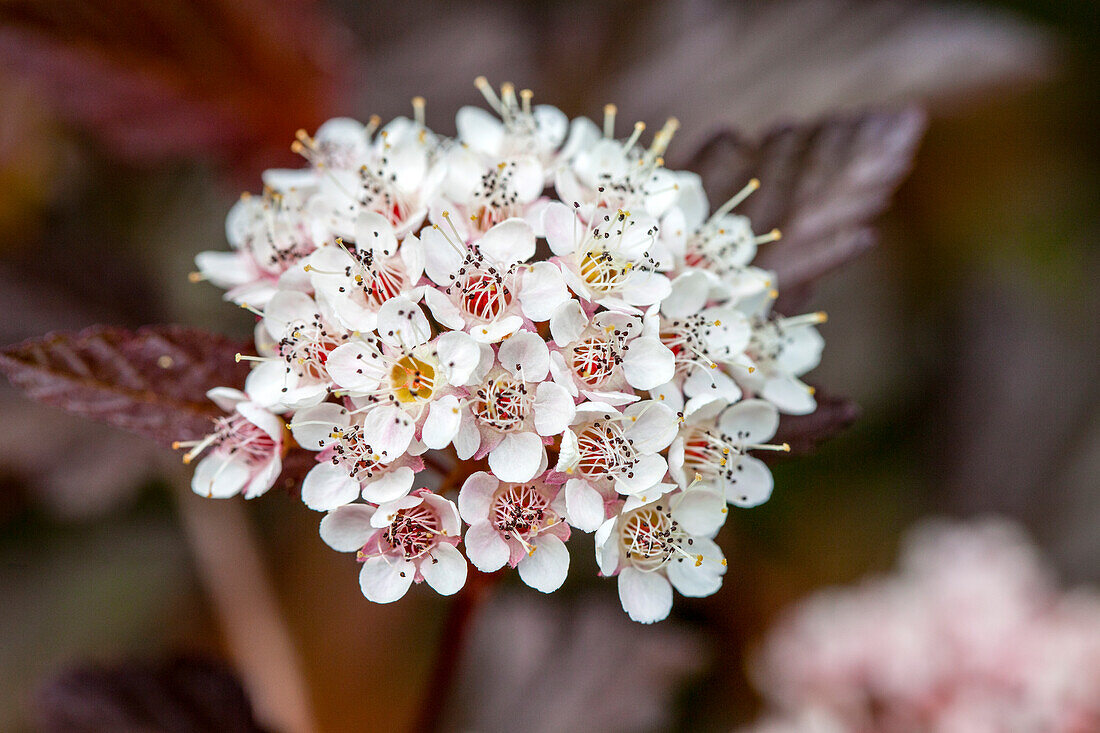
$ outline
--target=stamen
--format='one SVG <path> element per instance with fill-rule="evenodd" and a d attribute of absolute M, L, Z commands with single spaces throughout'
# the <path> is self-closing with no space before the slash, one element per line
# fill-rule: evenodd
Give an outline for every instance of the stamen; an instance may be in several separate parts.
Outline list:
<path fill-rule="evenodd" d="M 614 139 L 614 129 L 617 112 L 617 105 L 609 103 L 605 105 L 604 110 L 603 133 L 604 138 L 609 139 Z"/>
<path fill-rule="evenodd" d="M 421 96 L 414 96 L 411 101 L 414 112 L 414 119 L 417 125 L 421 127 L 425 127 L 425 98 Z"/>
<path fill-rule="evenodd" d="M 474 81 L 475 87 L 480 91 L 487 102 L 495 111 L 503 117 L 505 111 L 503 106 L 497 96 L 492 87 L 484 76 L 478 76 Z"/>
<path fill-rule="evenodd" d="M 760 187 L 760 181 L 753 177 L 744 188 L 732 197 L 716 211 L 709 219 L 713 220 L 728 213 L 743 201 L 756 190 Z"/>

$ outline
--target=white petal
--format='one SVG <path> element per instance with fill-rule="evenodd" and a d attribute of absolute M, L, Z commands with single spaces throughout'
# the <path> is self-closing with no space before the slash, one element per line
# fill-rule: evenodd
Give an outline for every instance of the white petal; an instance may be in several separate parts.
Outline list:
<path fill-rule="evenodd" d="M 355 225 L 355 241 L 358 252 L 369 250 L 373 251 L 375 257 L 389 257 L 397 254 L 397 242 L 392 224 L 384 217 L 374 211 L 364 211 L 358 215 Z"/>
<path fill-rule="evenodd" d="M 652 305 L 660 302 L 669 295 L 671 288 L 670 282 L 664 275 L 647 271 L 637 270 L 622 289 L 621 296 L 626 303 L 636 306 Z"/>
<path fill-rule="evenodd" d="M 573 399 L 565 388 L 553 382 L 541 382 L 536 389 L 535 410 L 534 421 L 537 433 L 544 436 L 555 436 L 565 431 L 575 416 L 575 404 Z"/>
<path fill-rule="evenodd" d="M 375 358 L 373 351 L 358 343 L 352 342 L 342 344 L 330 352 L 325 367 L 330 377 L 336 385 L 350 391 L 372 392 L 387 375 L 381 358 Z"/>
<path fill-rule="evenodd" d="M 579 463 L 580 456 L 579 451 L 579 443 L 577 435 L 571 430 L 563 432 L 562 436 L 558 461 L 555 470 L 559 472 L 571 473 Z"/>
<path fill-rule="evenodd" d="M 739 507 L 748 508 L 762 504 L 769 499 L 773 489 L 774 481 L 769 469 L 763 462 L 753 456 L 743 456 L 740 461 L 726 487 L 726 500 Z"/>
<path fill-rule="evenodd" d="M 226 387 L 216 387 L 206 391 L 206 396 L 225 412 L 233 412 L 238 403 L 249 400 L 249 396 L 239 390 Z"/>
<path fill-rule="evenodd" d="M 556 255 L 560 256 L 571 253 L 575 247 L 575 238 L 579 232 L 583 232 L 585 227 L 578 219 L 571 208 L 560 202 L 551 202 L 544 210 L 542 218 L 542 230 L 546 232 L 546 238 L 552 252 Z"/>
<path fill-rule="evenodd" d="M 798 415 L 812 413 L 816 408 L 816 402 L 813 393 L 807 385 L 795 377 L 786 375 L 768 379 L 760 395 L 771 402 L 785 414 L 794 414 Z"/>
<path fill-rule="evenodd" d="M 671 380 L 675 370 L 675 357 L 671 350 L 654 337 L 640 337 L 629 342 L 624 350 L 623 372 L 628 382 L 637 389 L 649 390 Z"/>
<path fill-rule="evenodd" d="M 436 226 L 427 226 L 419 234 L 423 251 L 424 263 L 424 271 L 431 280 L 441 286 L 451 285 L 454 281 L 452 277 L 461 266 L 465 255 L 465 243 L 456 243 L 448 240 L 448 236 L 453 237 L 453 232 L 446 235 Z"/>
<path fill-rule="evenodd" d="M 415 507 L 424 502 L 425 500 L 422 496 L 410 495 L 406 495 L 380 504 L 370 520 L 372 525 L 377 528 L 384 528 L 390 525 L 394 521 L 401 510 Z"/>
<path fill-rule="evenodd" d="M 717 491 L 699 485 L 687 490 L 673 499 L 672 518 L 679 523 L 682 529 L 690 534 L 712 537 L 724 523 L 728 513 L 725 496 Z"/>
<path fill-rule="evenodd" d="M 464 538 L 466 553 L 471 563 L 482 572 L 493 572 L 504 566 L 510 558 L 510 548 L 499 532 L 487 521 L 483 520 L 471 524 Z"/>
<path fill-rule="evenodd" d="M 489 473 L 480 471 L 474 473 L 467 478 L 459 492 L 458 505 L 461 516 L 465 521 L 471 525 L 487 519 L 489 511 L 491 498 L 499 485 L 499 480 Z"/>
<path fill-rule="evenodd" d="M 533 230 L 522 218 L 510 218 L 491 227 L 478 242 L 478 249 L 493 262 L 510 265 L 510 264 L 526 262 L 535 253 L 535 238 Z"/>
<path fill-rule="evenodd" d="M 467 334 L 456 331 L 441 334 L 434 343 L 439 358 L 440 366 L 449 383 L 456 386 L 463 386 L 470 383 L 470 378 L 480 362 L 481 354 L 480 345 Z"/>
<path fill-rule="evenodd" d="M 327 511 L 352 502 L 359 498 L 360 488 L 358 481 L 351 477 L 343 466 L 335 465 L 329 462 L 322 462 L 310 469 L 302 483 L 301 498 L 309 508 L 319 511 Z"/>
<path fill-rule="evenodd" d="M 493 474 L 503 481 L 514 482 L 523 482 L 531 480 L 537 474 L 540 463 L 545 459 L 545 450 L 541 438 L 532 432 L 510 433 L 488 454 L 488 461 Z"/>
<path fill-rule="evenodd" d="M 632 620 L 647 624 L 665 619 L 671 611 L 672 603 L 672 588 L 665 576 L 657 572 L 643 572 L 633 567 L 625 567 L 618 577 L 618 590 L 622 606 Z"/>
<path fill-rule="evenodd" d="M 372 534 L 379 530 L 370 524 L 371 518 L 375 512 L 375 508 L 364 504 L 347 504 L 327 513 L 320 523 L 320 535 L 322 540 L 333 549 L 342 552 L 355 552 L 363 547 Z"/>
<path fill-rule="evenodd" d="M 606 577 L 611 577 L 618 568 L 621 559 L 619 542 L 615 534 L 618 524 L 619 517 L 615 516 L 604 521 L 595 532 L 594 537 L 596 560 L 601 573 Z"/>
<path fill-rule="evenodd" d="M 448 328 L 459 330 L 465 327 L 465 321 L 458 307 L 441 291 L 429 286 L 423 289 L 423 300 L 434 318 L 441 324 Z"/>
<path fill-rule="evenodd" d="M 468 565 L 466 559 L 457 548 L 448 543 L 439 543 L 420 564 L 420 571 L 427 583 L 441 595 L 452 595 L 462 588 L 466 581 L 468 570 Z"/>
<path fill-rule="evenodd" d="M 567 346 L 578 339 L 588 324 L 589 320 L 580 304 L 574 300 L 569 300 L 561 305 L 552 315 L 549 322 L 551 335 L 555 343 L 561 347 Z"/>
<path fill-rule="evenodd" d="M 705 597 L 713 594 L 719 590 L 726 567 L 723 563 L 724 557 L 719 547 L 711 540 L 705 537 L 693 537 L 693 545 L 685 547 L 688 552 L 697 556 L 695 560 L 681 557 L 669 563 L 666 570 L 669 580 L 680 594 L 687 597 Z"/>
<path fill-rule="evenodd" d="M 818 365 L 824 345 L 824 340 L 813 326 L 808 325 L 787 329 L 784 334 L 785 340 L 778 358 L 778 366 L 784 371 L 797 376 L 809 371 Z"/>
<path fill-rule="evenodd" d="M 705 273 L 700 270 L 690 270 L 675 278 L 672 282 L 669 295 L 661 303 L 660 310 L 662 314 L 670 318 L 675 318 L 693 315 L 700 312 L 706 304 L 709 290 L 709 281 Z"/>
<path fill-rule="evenodd" d="M 616 489 L 619 493 L 639 495 L 644 493 L 661 482 L 668 470 L 666 460 L 662 455 L 650 455 L 641 456 L 627 475 L 616 475 L 615 480 Z"/>
<path fill-rule="evenodd" d="M 428 415 L 423 426 L 421 440 L 428 448 L 437 450 L 445 448 L 453 440 L 459 429 L 461 420 L 458 398 L 454 395 L 446 395 L 431 403 Z"/>
<path fill-rule="evenodd" d="M 369 412 L 364 425 L 364 433 L 369 445 L 387 461 L 392 461 L 406 452 L 414 436 L 416 426 L 404 411 L 394 406 L 383 406 Z"/>
<path fill-rule="evenodd" d="M 406 594 L 413 581 L 416 569 L 413 563 L 404 559 L 385 559 L 381 557 L 371 557 L 364 562 L 359 576 L 361 589 L 366 599 L 378 603 L 389 603 L 400 599 Z"/>
<path fill-rule="evenodd" d="M 456 115 L 456 127 L 459 139 L 476 150 L 492 155 L 498 154 L 502 147 L 504 136 L 503 124 L 493 115 L 480 107 L 463 106 Z"/>
<path fill-rule="evenodd" d="M 569 553 L 563 541 L 556 535 L 545 533 L 535 537 L 531 542 L 535 550 L 519 561 L 518 573 L 525 584 L 544 593 L 550 593 L 561 587 L 567 577 L 569 565 Z"/>
<path fill-rule="evenodd" d="M 377 330 L 383 341 L 396 346 L 410 348 L 427 342 L 431 336 L 431 329 L 428 321 L 420 307 L 405 297 L 396 297 L 388 300 L 381 306 L 378 313 Z"/>
<path fill-rule="evenodd" d="M 415 475 L 414 471 L 406 466 L 402 466 L 386 472 L 374 479 L 367 482 L 362 491 L 362 498 L 367 501 L 380 504 L 394 501 L 405 496 L 411 491 Z"/>
<path fill-rule="evenodd" d="M 587 480 L 574 478 L 567 481 L 565 485 L 566 517 L 569 524 L 579 530 L 586 532 L 591 532 L 597 529 L 605 520 L 605 510 L 603 496 L 589 484 Z"/>
<path fill-rule="evenodd" d="M 212 453 L 201 460 L 196 467 L 192 479 L 192 488 L 195 493 L 208 498 L 228 498 L 239 494 L 251 477 L 251 472 L 243 462 L 217 453 Z"/>
<path fill-rule="evenodd" d="M 631 405 L 624 410 L 624 414 L 633 419 L 628 424 L 623 434 L 632 441 L 635 449 L 641 453 L 656 453 L 669 446 L 676 437 L 679 426 L 678 418 L 671 408 L 663 402 L 648 400 Z"/>
<path fill-rule="evenodd" d="M 529 331 L 519 331 L 502 343 L 497 354 L 501 366 L 515 377 L 521 378 L 526 382 L 540 382 L 545 379 L 549 371 L 549 352 L 545 341 L 538 335 Z"/>
<path fill-rule="evenodd" d="M 465 461 L 475 454 L 480 446 L 481 437 L 476 421 L 468 410 L 463 410 L 462 412 L 459 430 L 454 439 L 456 454 L 459 459 Z"/>
<path fill-rule="evenodd" d="M 335 428 L 346 428 L 349 423 L 348 411 L 340 405 L 326 402 L 297 412 L 289 426 L 296 442 L 305 449 L 316 451 L 331 443 L 333 439 L 332 434 Z"/>
<path fill-rule="evenodd" d="M 779 422 L 778 412 L 775 406 L 764 400 L 752 399 L 732 405 L 721 414 L 718 423 L 721 431 L 739 441 L 746 443 L 764 443 L 775 435 Z"/>
<path fill-rule="evenodd" d="M 548 262 L 536 262 L 522 272 L 521 286 L 518 294 L 524 314 L 533 321 L 538 322 L 547 321 L 561 305 L 569 300 L 570 296 L 560 269 L 555 264 Z"/>
<path fill-rule="evenodd" d="M 515 315 L 510 315 L 499 318 L 495 321 L 479 325 L 473 325 L 470 329 L 470 334 L 477 342 L 487 344 L 496 343 L 519 330 L 523 323 L 523 319 Z"/>

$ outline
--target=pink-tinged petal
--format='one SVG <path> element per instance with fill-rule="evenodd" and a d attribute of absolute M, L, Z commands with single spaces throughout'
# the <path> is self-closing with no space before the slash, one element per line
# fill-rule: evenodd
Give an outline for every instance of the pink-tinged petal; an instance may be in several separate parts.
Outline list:
<path fill-rule="evenodd" d="M 554 382 L 562 386 L 574 399 L 579 393 L 577 386 L 571 372 L 566 365 L 564 357 L 559 351 L 553 350 L 550 353 L 550 375 Z"/>
<path fill-rule="evenodd" d="M 603 496 L 584 479 L 573 478 L 568 480 L 565 485 L 566 518 L 568 523 L 576 529 L 586 532 L 591 532 L 599 528 L 605 520 L 605 506 Z"/>
<path fill-rule="evenodd" d="M 618 577 L 618 589 L 622 607 L 633 621 L 648 624 L 663 620 L 667 617 L 671 610 L 673 598 L 671 585 L 665 576 L 657 572 L 643 572 L 633 567 L 625 567 Z"/>
<path fill-rule="evenodd" d="M 425 503 L 431 507 L 440 517 L 442 535 L 457 538 L 461 536 L 461 520 L 458 509 L 455 503 L 444 497 L 430 492 L 426 489 L 420 489 L 417 493 L 423 496 Z"/>
<path fill-rule="evenodd" d="M 581 390 L 581 394 L 589 400 L 593 402 L 597 402 L 611 406 L 619 407 L 640 401 L 640 395 L 625 392 L 611 391 Z"/>
<path fill-rule="evenodd" d="M 584 225 L 580 222 L 571 208 L 560 202 L 552 202 L 543 210 L 542 221 L 542 229 L 546 234 L 546 238 L 551 251 L 558 256 L 562 256 L 574 252 L 577 235 L 584 231 Z"/>
<path fill-rule="evenodd" d="M 412 508 L 424 502 L 424 498 L 419 493 L 403 496 L 393 500 L 379 504 L 377 510 L 371 518 L 371 525 L 377 528 L 384 528 L 390 525 L 394 521 L 401 510 Z"/>
<path fill-rule="evenodd" d="M 580 459 L 579 448 L 579 441 L 577 435 L 571 430 L 563 432 L 559 452 L 559 456 L 555 471 L 564 474 L 571 474 L 578 464 Z"/>
<path fill-rule="evenodd" d="M 329 353 L 325 366 L 329 376 L 337 386 L 350 391 L 367 392 L 373 391 L 387 375 L 380 359 L 372 358 L 373 352 L 363 344 L 352 342 L 340 345 Z"/>
<path fill-rule="evenodd" d="M 240 493 L 251 478 L 251 472 L 245 463 L 217 453 L 212 453 L 201 460 L 196 467 L 192 479 L 192 488 L 195 493 L 208 498 L 230 498 Z"/>
<path fill-rule="evenodd" d="M 237 404 L 249 400 L 249 396 L 239 390 L 226 387 L 216 387 L 207 391 L 206 396 L 225 412 L 233 412 Z"/>
<path fill-rule="evenodd" d="M 351 477 L 343 466 L 325 462 L 313 467 L 307 474 L 302 484 L 301 495 L 302 500 L 309 508 L 319 511 L 327 511 L 352 502 L 359 498 L 360 488 L 358 481 Z"/>
<path fill-rule="evenodd" d="M 412 489 L 415 474 L 412 469 L 406 466 L 402 466 L 395 469 L 388 471 L 368 482 L 362 487 L 362 498 L 367 501 L 380 504 L 394 501 L 407 495 Z"/>
<path fill-rule="evenodd" d="M 523 324 L 523 320 L 520 316 L 509 315 L 488 323 L 471 326 L 469 333 L 474 340 L 482 344 L 496 343 L 518 331 Z"/>
<path fill-rule="evenodd" d="M 378 314 L 377 331 L 382 340 L 389 344 L 404 348 L 410 348 L 427 342 L 431 336 L 431 327 L 421 308 L 407 298 L 397 297 L 388 300 L 381 305 Z"/>
<path fill-rule="evenodd" d="M 508 562 L 510 550 L 508 544 L 501 535 L 488 521 L 483 520 L 471 524 L 464 538 L 466 553 L 471 563 L 479 570 L 486 573 L 498 570 Z"/>
<path fill-rule="evenodd" d="M 544 593 L 550 593 L 561 587 L 567 577 L 569 565 L 569 553 L 563 541 L 553 534 L 545 533 L 537 536 L 531 542 L 534 550 L 518 563 L 518 572 L 521 579 L 530 587 Z"/>
<path fill-rule="evenodd" d="M 629 342 L 624 351 L 623 372 L 628 382 L 637 389 L 648 390 L 670 381 L 673 377 L 675 369 L 675 357 L 671 350 L 654 337 L 640 337 Z"/>
<path fill-rule="evenodd" d="M 446 395 L 431 403 L 428 414 L 423 426 L 421 440 L 430 449 L 439 450 L 444 448 L 452 442 L 459 430 L 461 422 L 461 412 L 458 399 L 455 395 Z"/>
<path fill-rule="evenodd" d="M 454 545 L 447 543 L 441 543 L 436 545 L 421 562 L 419 568 L 426 582 L 441 595 L 447 596 L 455 593 L 462 588 L 466 581 L 468 572 L 468 564 L 466 559 Z"/>
<path fill-rule="evenodd" d="M 460 330 L 465 327 L 465 321 L 458 307 L 442 292 L 427 285 L 423 290 L 423 300 L 434 318 L 442 325 L 451 329 Z"/>
<path fill-rule="evenodd" d="M 545 460 L 546 454 L 542 441 L 536 434 L 528 432 L 507 434 L 499 444 L 489 452 L 488 459 L 491 470 L 501 480 L 511 482 L 523 482 L 531 480 L 537 474 L 541 462 Z"/>
<path fill-rule="evenodd" d="M 549 323 L 551 335 L 555 343 L 562 348 L 578 340 L 590 321 L 579 303 L 574 300 L 569 300 L 558 307 L 551 316 Z"/>
<path fill-rule="evenodd" d="M 394 460 L 406 452 L 414 436 L 415 424 L 403 410 L 394 406 L 383 406 L 369 412 L 365 420 L 364 433 L 369 445 L 387 462 Z"/>
<path fill-rule="evenodd" d="M 464 483 L 459 493 L 458 506 L 462 518 L 471 525 L 480 521 L 485 521 L 488 516 L 491 499 L 493 494 L 499 486 L 499 480 L 490 473 L 479 471 L 469 476 Z"/>
<path fill-rule="evenodd" d="M 450 384 L 457 386 L 463 386 L 471 383 L 471 377 L 479 365 L 481 357 L 481 350 L 479 344 L 467 334 L 457 331 L 451 331 L 442 334 L 433 342 L 439 359 L 441 369 Z"/>
<path fill-rule="evenodd" d="M 250 257 L 238 252 L 205 251 L 196 255 L 195 260 L 196 266 L 205 279 L 215 286 L 225 289 L 235 288 L 255 282 L 260 276 L 258 270 Z"/>
<path fill-rule="evenodd" d="M 242 402 L 237 405 L 237 411 L 247 420 L 258 427 L 274 441 L 276 450 L 280 449 L 284 434 L 285 422 L 263 406 L 253 402 Z"/>
<path fill-rule="evenodd" d="M 384 217 L 374 211 L 364 211 L 358 215 L 355 224 L 355 241 L 357 249 L 361 251 L 371 250 L 376 258 L 385 258 L 395 255 L 398 250 L 397 241 L 392 224 Z"/>
<path fill-rule="evenodd" d="M 244 499 L 250 499 L 255 498 L 264 494 L 272 487 L 282 471 L 282 464 L 281 459 L 277 456 L 273 456 L 260 470 L 256 471 L 244 490 Z"/>
<path fill-rule="evenodd" d="M 404 559 L 386 559 L 382 557 L 371 557 L 364 562 L 359 576 L 361 589 L 367 599 L 376 603 L 390 603 L 398 600 L 406 594 L 413 581 L 416 570 L 414 563 Z"/>
<path fill-rule="evenodd" d="M 783 413 L 799 415 L 812 413 L 816 408 L 816 401 L 809 386 L 793 376 L 785 375 L 771 378 L 766 381 L 760 395 L 772 403 Z"/>
<path fill-rule="evenodd" d="M 553 382 L 540 382 L 536 390 L 534 424 L 539 435 L 548 436 L 555 436 L 565 432 L 575 415 L 575 404 L 573 399 L 565 388 Z"/>
<path fill-rule="evenodd" d="M 672 517 L 686 533 L 707 537 L 713 537 L 725 522 L 728 512 L 724 495 L 712 488 L 697 486 L 687 490 L 673 499 Z"/>
<path fill-rule="evenodd" d="M 349 425 L 349 417 L 347 409 L 334 403 L 327 402 L 296 412 L 289 426 L 296 442 L 305 449 L 315 451 L 320 450 L 332 442 L 334 429 L 345 428 Z"/>
<path fill-rule="evenodd" d="M 765 400 L 751 399 L 736 404 L 723 411 L 718 422 L 719 427 L 722 432 L 732 437 L 735 441 L 749 443 L 763 443 L 775 436 L 779 423 L 779 416 L 776 407 Z"/>
<path fill-rule="evenodd" d="M 522 272 L 521 286 L 518 294 L 524 314 L 533 321 L 538 322 L 548 321 L 559 307 L 571 299 L 561 271 L 556 264 L 548 262 L 536 262 Z"/>
<path fill-rule="evenodd" d="M 424 228 L 420 233 L 420 240 L 423 248 L 424 260 L 424 272 L 432 281 L 441 286 L 451 285 L 454 281 L 452 277 L 460 268 L 465 256 L 465 243 L 456 243 L 449 240 L 448 236 L 453 238 L 453 234 L 445 235 L 438 227 L 430 226 Z"/>
<path fill-rule="evenodd" d="M 372 507 L 364 504 L 348 504 L 331 511 L 320 521 L 320 535 L 322 540 L 333 549 L 342 552 L 355 552 L 362 548 L 370 537 L 379 530 L 371 525 L 371 519 L 376 510 Z"/>
<path fill-rule="evenodd" d="M 549 371 L 549 352 L 545 341 L 537 334 L 527 331 L 519 331 L 502 343 L 498 351 L 498 360 L 503 368 L 515 377 L 520 378 L 527 382 L 540 382 L 545 379 Z"/>
<path fill-rule="evenodd" d="M 510 218 L 491 227 L 481 238 L 478 243 L 478 249 L 492 261 L 507 265 L 525 262 L 535 253 L 535 236 L 530 226 L 522 218 Z"/>
<path fill-rule="evenodd" d="M 764 503 L 769 499 L 773 489 L 774 481 L 769 469 L 763 462 L 753 456 L 743 456 L 738 464 L 726 488 L 725 495 L 727 501 L 739 507 L 750 508 Z"/>
<path fill-rule="evenodd" d="M 695 537 L 692 545 L 686 549 L 696 558 L 680 557 L 668 564 L 666 571 L 670 582 L 681 595 L 688 597 L 705 597 L 713 594 L 719 590 L 726 567 L 723 554 L 717 544 L 705 537 Z"/>

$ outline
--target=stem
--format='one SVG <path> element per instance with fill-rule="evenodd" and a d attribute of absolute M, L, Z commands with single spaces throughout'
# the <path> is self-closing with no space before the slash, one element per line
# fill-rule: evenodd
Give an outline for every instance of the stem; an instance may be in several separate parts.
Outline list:
<path fill-rule="evenodd" d="M 499 572 L 487 574 L 476 572 L 472 574 L 465 587 L 455 596 L 448 609 L 436 648 L 436 653 L 427 682 L 422 693 L 420 711 L 410 730 L 414 733 L 433 733 L 440 728 L 444 711 L 452 693 L 456 675 L 469 632 L 478 610 L 489 598 L 504 573 Z"/>
<path fill-rule="evenodd" d="M 197 573 L 210 599 L 234 661 L 253 706 L 256 719 L 267 727 L 288 733 L 311 733 L 315 728 L 305 682 L 291 638 L 258 550 L 254 533 L 240 499 L 212 500 L 195 495 L 184 480 L 177 480 L 175 493 L 182 526 L 193 556 Z"/>

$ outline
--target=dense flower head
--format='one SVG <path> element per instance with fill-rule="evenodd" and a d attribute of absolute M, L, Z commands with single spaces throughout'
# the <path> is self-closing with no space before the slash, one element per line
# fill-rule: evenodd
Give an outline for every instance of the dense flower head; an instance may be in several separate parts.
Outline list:
<path fill-rule="evenodd" d="M 752 731 L 933 731 L 947 733 L 1010 731 L 1042 731 L 1072 733 L 1100 730 L 1100 595 L 1088 590 L 1060 591 L 1037 552 L 1017 526 L 993 519 L 971 525 L 955 525 L 939 522 L 919 528 L 904 546 L 898 572 L 890 576 L 868 580 L 858 587 L 821 592 L 789 611 L 769 636 L 753 669 L 759 688 L 772 705 L 773 714 Z"/>
<path fill-rule="evenodd" d="M 312 136 L 301 130 L 292 146 L 308 163 L 302 169 L 266 171 L 263 194 L 242 197 L 227 217 L 228 252 L 201 252 L 194 280 L 208 280 L 257 317 L 254 363 L 245 392 L 216 390 L 209 396 L 230 412 L 205 440 L 189 443 L 188 460 L 202 454 L 193 488 L 206 496 L 260 495 L 276 481 L 284 452 L 294 445 L 317 454 L 300 492 L 306 506 L 327 513 L 320 526 L 323 540 L 337 550 L 357 553 L 364 595 L 377 602 L 394 601 L 421 580 L 446 595 L 463 587 L 469 561 L 483 573 L 510 566 L 537 591 L 552 592 L 567 579 L 571 535 L 594 532 L 601 574 L 617 577 L 624 609 L 637 621 L 656 622 L 669 614 L 673 588 L 690 597 L 715 593 L 727 566 L 714 538 L 733 505 L 749 508 L 768 499 L 772 474 L 753 452 L 787 449 L 771 443 L 781 413 L 804 414 L 814 410 L 813 390 L 799 379 L 820 360 L 822 313 L 784 318 L 770 312 L 779 286 L 773 274 L 750 265 L 757 248 L 780 237 L 776 230 L 758 236 L 734 208 L 761 184 L 754 180 L 712 213 L 698 175 L 666 169 L 663 156 L 679 125 L 670 119 L 644 144 L 645 124 L 637 123 L 625 138 L 616 138 L 616 108 L 608 104 L 602 125 L 533 102 L 532 92 L 477 79 L 488 106 L 459 109 L 453 140 L 428 129 L 424 99 L 414 98 L 412 118 L 328 121 Z"/>

